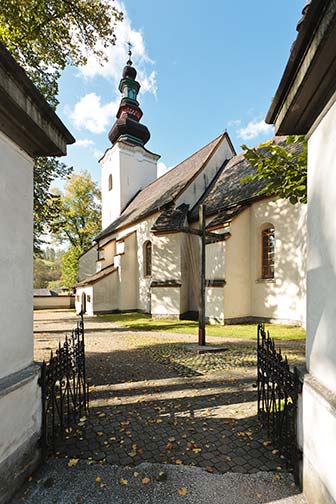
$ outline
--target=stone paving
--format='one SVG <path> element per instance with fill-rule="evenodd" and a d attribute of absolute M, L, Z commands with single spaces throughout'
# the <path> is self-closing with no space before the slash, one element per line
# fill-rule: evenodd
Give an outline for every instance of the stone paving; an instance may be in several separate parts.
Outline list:
<path fill-rule="evenodd" d="M 176 346 L 181 353 L 181 345 L 194 342 L 195 336 L 139 333 L 135 334 L 102 319 L 94 318 L 86 320 L 87 374 L 90 380 L 90 414 L 82 419 L 58 446 L 57 456 L 72 459 L 86 459 L 89 464 L 114 464 L 122 466 L 134 466 L 144 462 L 181 465 L 192 465 L 205 468 L 209 472 L 228 472 L 251 473 L 262 471 L 285 471 L 284 462 L 268 440 L 266 432 L 260 430 L 256 415 L 255 367 L 243 360 L 241 366 L 230 367 L 230 349 L 226 360 L 221 353 L 217 364 L 214 356 L 208 357 L 215 371 L 208 365 L 205 373 L 199 364 L 195 367 L 189 363 L 197 358 L 181 359 L 178 368 L 170 358 L 164 359 L 167 349 Z M 37 312 L 35 324 L 36 336 L 36 359 L 46 358 L 48 352 L 55 347 L 64 330 L 72 327 L 74 318 L 70 312 Z"/>

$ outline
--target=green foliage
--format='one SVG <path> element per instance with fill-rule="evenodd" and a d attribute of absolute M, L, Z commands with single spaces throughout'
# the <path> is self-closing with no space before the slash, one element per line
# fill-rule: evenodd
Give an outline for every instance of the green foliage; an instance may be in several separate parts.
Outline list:
<path fill-rule="evenodd" d="M 78 66 L 86 64 L 88 54 L 94 54 L 102 64 L 104 60 L 104 48 L 115 43 L 114 27 L 116 23 L 122 20 L 123 14 L 112 6 L 113 2 L 104 0 L 0 0 L 0 39 L 23 68 L 39 90 L 55 110 L 58 103 L 58 81 L 62 71 L 67 65 Z M 34 172 L 34 244 L 35 252 L 40 252 L 44 234 L 49 232 L 48 224 L 59 212 L 58 199 L 50 192 L 50 184 L 54 179 L 67 177 L 73 169 L 53 158 L 41 158 L 36 161 Z"/>
<path fill-rule="evenodd" d="M 66 182 L 64 194 L 60 193 L 56 198 L 59 211 L 50 224 L 54 237 L 62 243 L 66 243 L 73 247 L 77 248 L 82 253 L 92 245 L 92 240 L 101 231 L 101 198 L 100 191 L 97 184 L 92 180 L 90 175 L 86 170 L 78 174 L 72 173 Z"/>
<path fill-rule="evenodd" d="M 51 184 L 55 179 L 67 177 L 71 174 L 73 168 L 66 165 L 55 158 L 46 158 L 42 157 L 35 160 L 34 171 L 34 250 L 35 254 L 41 254 L 41 247 L 44 243 L 44 235 L 50 231 L 50 224 L 58 216 L 60 209 L 60 198 L 52 192 L 50 188 Z"/>
<path fill-rule="evenodd" d="M 131 313 L 123 313 L 103 315 L 100 317 L 132 330 L 148 331 L 150 332 L 154 331 L 182 334 L 192 334 L 196 336 L 198 333 L 198 322 L 187 320 L 173 320 L 165 319 L 155 320 L 148 314 L 129 312 Z M 206 331 L 208 336 L 215 336 L 229 338 L 238 338 L 256 340 L 257 336 L 257 331 L 256 324 L 245 324 L 243 325 L 207 325 Z M 283 340 L 297 340 L 305 339 L 305 330 L 300 327 L 273 324 L 271 325 L 266 325 L 266 329 L 270 331 L 273 338 Z M 156 339 L 158 345 L 161 339 Z"/>
<path fill-rule="evenodd" d="M 292 204 L 301 203 L 307 203 L 307 144 L 303 136 L 288 136 L 286 140 L 286 146 L 277 144 L 272 141 L 262 144 L 255 148 L 250 149 L 245 145 L 241 145 L 244 151 L 244 156 L 256 170 L 255 174 L 245 177 L 240 181 L 243 183 L 260 180 L 265 181 L 265 186 L 260 192 L 261 195 L 274 195 L 280 198 L 288 199 Z M 296 148 L 299 143 L 301 148 Z"/>
<path fill-rule="evenodd" d="M 53 248 L 48 248 L 45 250 L 40 252 L 40 257 L 34 256 L 34 288 L 51 288 L 50 284 L 57 281 L 61 280 L 61 266 L 62 252 L 55 251 Z"/>
<path fill-rule="evenodd" d="M 80 247 L 72 246 L 69 250 L 64 253 L 62 263 L 62 281 L 65 287 L 67 287 L 70 291 L 77 282 L 78 266 L 78 262 L 79 256 L 84 252 Z"/>
<path fill-rule="evenodd" d="M 57 107 L 58 81 L 61 71 L 68 65 L 77 66 L 84 65 L 87 61 L 88 54 L 94 54 L 102 63 L 104 60 L 103 49 L 107 46 L 115 43 L 114 27 L 116 22 L 122 20 L 122 13 L 112 6 L 112 2 L 101 0 L 1 0 L 0 7 L 0 39 L 14 56 L 52 106 Z"/>

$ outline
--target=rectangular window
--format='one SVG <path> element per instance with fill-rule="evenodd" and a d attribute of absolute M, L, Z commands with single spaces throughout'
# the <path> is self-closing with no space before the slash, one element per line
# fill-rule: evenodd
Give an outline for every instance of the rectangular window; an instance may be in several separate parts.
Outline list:
<path fill-rule="evenodd" d="M 274 261 L 275 241 L 275 237 L 274 228 L 268 228 L 262 231 L 262 278 L 266 279 L 270 279 L 274 278 Z"/>
<path fill-rule="evenodd" d="M 98 250 L 98 261 L 103 260 L 104 258 L 104 250 L 105 249 L 101 248 L 99 249 Z"/>

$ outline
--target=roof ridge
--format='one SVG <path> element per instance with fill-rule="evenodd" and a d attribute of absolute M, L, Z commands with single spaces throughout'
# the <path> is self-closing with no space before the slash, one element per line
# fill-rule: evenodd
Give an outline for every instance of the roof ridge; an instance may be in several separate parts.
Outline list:
<path fill-rule="evenodd" d="M 169 174 L 174 170 L 180 166 L 182 164 L 196 155 L 201 151 L 207 147 L 212 143 L 214 142 L 218 143 L 220 139 L 224 138 L 225 134 L 225 132 L 216 137 L 212 140 L 210 141 L 202 147 L 184 159 L 165 173 L 148 184 L 144 187 L 143 187 L 141 191 L 148 187 Z"/>

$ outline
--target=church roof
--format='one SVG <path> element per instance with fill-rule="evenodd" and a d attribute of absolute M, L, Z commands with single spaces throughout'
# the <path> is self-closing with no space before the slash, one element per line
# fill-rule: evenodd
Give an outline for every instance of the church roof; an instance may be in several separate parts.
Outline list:
<path fill-rule="evenodd" d="M 201 202 L 206 206 L 206 216 L 216 216 L 208 225 L 208 227 L 213 227 L 227 222 L 244 210 L 249 203 L 255 199 L 260 197 L 259 193 L 265 185 L 265 181 L 258 180 L 245 183 L 241 183 L 241 179 L 256 172 L 253 167 L 246 159 L 242 153 L 233 157 L 227 162 L 217 180 L 211 190 L 191 211 L 189 217 L 192 222 L 198 219 L 198 206 Z M 274 143 L 286 145 L 286 136 L 277 136 L 272 139 Z M 301 144 L 297 143 L 289 145 L 286 147 L 294 152 L 301 150 Z"/>
<path fill-rule="evenodd" d="M 89 275 L 88 277 L 81 281 L 76 284 L 75 287 L 83 287 L 87 285 L 93 284 L 104 278 L 109 275 L 117 271 L 119 269 L 113 264 L 92 275 Z"/>
<path fill-rule="evenodd" d="M 149 184 L 134 197 L 122 213 L 120 217 L 113 222 L 96 237 L 97 240 L 107 236 L 118 229 L 129 225 L 165 208 L 169 205 L 173 203 L 180 194 L 193 180 L 212 156 L 223 139 L 227 137 L 230 142 L 227 132 L 219 136 L 165 174 Z"/>

